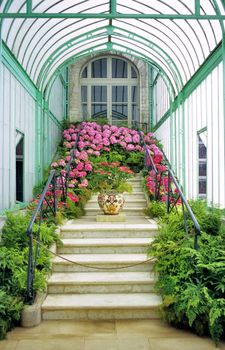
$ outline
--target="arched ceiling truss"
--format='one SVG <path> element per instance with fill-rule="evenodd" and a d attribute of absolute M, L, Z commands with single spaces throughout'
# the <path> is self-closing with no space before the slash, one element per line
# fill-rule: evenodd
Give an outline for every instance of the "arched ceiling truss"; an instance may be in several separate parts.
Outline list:
<path fill-rule="evenodd" d="M 16 58 L 39 89 L 44 92 L 61 68 L 89 54 L 109 51 L 132 55 L 145 61 L 154 66 L 163 77 L 172 95 L 176 96 L 222 39 L 224 34 L 225 12 L 225 0 L 154 0 L 105 0 L 101 1 L 95 0 L 16 0 L 1 0 L 0 5 L 1 33 L 3 39 Z"/>

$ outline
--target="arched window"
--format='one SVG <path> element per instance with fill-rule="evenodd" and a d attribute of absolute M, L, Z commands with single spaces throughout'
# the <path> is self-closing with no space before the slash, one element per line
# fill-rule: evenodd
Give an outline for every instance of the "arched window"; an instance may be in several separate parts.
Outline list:
<path fill-rule="evenodd" d="M 128 123 L 129 126 L 134 122 L 139 120 L 138 112 L 139 108 L 138 73 L 136 68 L 130 61 L 114 56 L 106 56 L 91 61 L 81 70 L 81 99 L 83 115 L 83 119 L 95 119 L 99 117 L 107 117 L 108 121 L 113 124 Z"/>

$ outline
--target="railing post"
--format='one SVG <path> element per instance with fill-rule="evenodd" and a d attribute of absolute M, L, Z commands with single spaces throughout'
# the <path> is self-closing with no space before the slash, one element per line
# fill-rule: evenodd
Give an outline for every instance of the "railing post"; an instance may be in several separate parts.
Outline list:
<path fill-rule="evenodd" d="M 54 174 L 53 179 L 53 193 L 54 209 L 54 216 L 56 216 L 57 206 L 56 191 L 56 174 Z"/>
<path fill-rule="evenodd" d="M 155 173 L 155 187 L 154 200 L 156 201 L 157 200 L 157 196 L 158 184 L 158 177 L 157 179 L 158 175 L 159 174 Z"/>
<path fill-rule="evenodd" d="M 27 235 L 29 239 L 29 244 L 28 257 L 28 261 L 27 280 L 27 284 L 26 297 L 26 301 L 30 304 L 34 303 L 33 302 L 34 297 L 33 282 L 33 253 L 32 236 L 32 232 L 28 231 L 27 230 Z"/>
<path fill-rule="evenodd" d="M 168 188 L 167 203 L 167 213 L 169 213 L 170 205 L 170 188 L 171 190 L 170 183 L 170 173 L 168 169 Z"/>
<path fill-rule="evenodd" d="M 198 250 L 198 233 L 199 233 L 196 229 L 195 227 L 194 238 L 194 249 L 197 250 Z"/>

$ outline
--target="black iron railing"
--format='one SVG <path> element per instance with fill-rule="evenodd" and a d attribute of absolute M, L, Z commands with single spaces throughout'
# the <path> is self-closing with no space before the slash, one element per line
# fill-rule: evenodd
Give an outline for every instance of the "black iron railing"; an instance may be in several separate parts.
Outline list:
<path fill-rule="evenodd" d="M 154 200 L 160 200 L 160 188 L 163 183 L 164 191 L 167 195 L 166 205 L 167 207 L 167 212 L 170 213 L 176 206 L 179 201 L 181 203 L 182 209 L 184 225 L 187 237 L 189 233 L 189 229 L 187 223 L 187 214 L 193 223 L 194 229 L 194 249 L 198 250 L 198 236 L 200 233 L 200 226 L 186 198 L 185 197 L 180 185 L 179 185 L 178 181 L 172 171 L 169 164 L 168 160 L 164 159 L 167 163 L 163 172 L 158 171 L 150 152 L 146 144 L 142 133 L 140 132 L 140 136 L 142 144 L 144 149 L 145 155 L 145 166 L 153 173 L 154 177 Z M 176 192 L 176 198 L 174 198 L 174 192 Z M 174 187 L 175 191 L 171 188 Z M 165 183 L 167 184 L 167 189 L 165 184 Z"/>
<path fill-rule="evenodd" d="M 31 219 L 26 232 L 29 240 L 28 266 L 27 276 L 27 280 L 26 303 L 33 304 L 35 296 L 34 285 L 35 273 L 38 255 L 39 251 L 40 231 L 42 221 L 44 217 L 48 217 L 50 214 L 55 216 L 57 211 L 56 192 L 56 170 L 52 170 L 47 181 Z M 35 222 L 38 222 L 38 231 L 37 235 L 34 246 L 33 239 L 33 226 Z M 49 192 L 50 187 L 53 194 L 53 198 L 49 198 L 48 192 Z"/>
<path fill-rule="evenodd" d="M 56 190 L 60 190 L 61 196 L 61 200 L 65 202 L 67 198 L 68 190 L 68 186 L 69 172 L 73 166 L 76 155 L 80 133 L 79 131 L 74 145 L 70 152 L 70 159 L 66 166 L 65 171 L 59 173 L 55 170 L 51 170 L 43 191 L 40 197 L 37 205 L 34 211 L 26 232 L 29 240 L 28 266 L 27 275 L 27 289 L 25 298 L 27 303 L 33 304 L 35 297 L 34 283 L 35 277 L 35 273 L 37 262 L 39 250 L 40 236 L 41 224 L 44 219 L 48 219 L 53 216 L 55 217 L 57 210 L 57 199 Z M 36 221 L 38 224 L 38 230 L 37 234 L 35 238 L 35 244 L 33 238 L 33 226 Z"/>

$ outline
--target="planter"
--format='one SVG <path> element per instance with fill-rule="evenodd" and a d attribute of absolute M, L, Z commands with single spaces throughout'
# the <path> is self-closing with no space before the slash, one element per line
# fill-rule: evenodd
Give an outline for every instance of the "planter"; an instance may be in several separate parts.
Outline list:
<path fill-rule="evenodd" d="M 98 202 L 99 206 L 106 215 L 117 215 L 121 209 L 122 209 L 125 202 L 123 195 L 124 194 L 113 192 L 108 192 L 106 193 L 100 193 L 98 196 Z"/>

